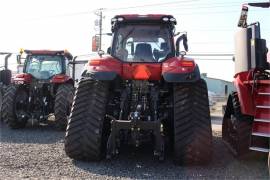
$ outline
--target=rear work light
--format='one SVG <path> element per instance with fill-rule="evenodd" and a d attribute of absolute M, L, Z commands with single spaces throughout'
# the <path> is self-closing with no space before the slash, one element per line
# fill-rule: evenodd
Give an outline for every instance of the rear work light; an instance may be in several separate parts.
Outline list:
<path fill-rule="evenodd" d="M 168 17 L 163 17 L 162 20 L 166 22 L 170 20 L 169 19 Z"/>
<path fill-rule="evenodd" d="M 162 19 L 164 22 L 168 22 L 168 21 L 172 22 L 176 22 L 176 19 L 172 17 L 171 18 L 167 17 L 163 17 Z"/>
<path fill-rule="evenodd" d="M 96 66 L 100 65 L 101 61 L 102 60 L 91 60 L 90 62 L 89 60 L 89 65 L 92 66 Z"/>
<path fill-rule="evenodd" d="M 195 65 L 196 64 L 192 61 L 186 61 L 182 60 L 181 62 L 180 60 L 180 66 L 185 67 L 194 67 Z"/>
<path fill-rule="evenodd" d="M 112 18 L 111 21 L 113 23 L 119 21 L 120 22 L 124 21 L 124 18 L 122 17 L 118 17 L 116 18 Z"/>

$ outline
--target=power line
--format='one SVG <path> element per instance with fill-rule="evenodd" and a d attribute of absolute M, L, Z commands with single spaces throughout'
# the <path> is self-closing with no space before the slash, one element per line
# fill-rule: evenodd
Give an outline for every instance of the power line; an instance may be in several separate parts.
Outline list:
<path fill-rule="evenodd" d="M 172 9 L 171 5 L 179 3 L 185 3 L 180 5 L 182 6 L 176 7 L 178 8 L 173 7 L 173 10 L 182 10 L 182 11 L 186 9 L 197 9 L 195 10 L 202 9 L 214 9 L 224 7 L 233 7 L 240 6 L 238 2 L 222 3 L 214 3 L 210 5 L 208 3 L 198 4 L 194 4 L 194 2 L 200 1 L 198 0 L 186 0 L 182 1 L 177 1 L 162 3 L 149 4 L 133 6 L 116 8 L 112 8 L 102 9 L 108 13 L 111 11 L 140 8 L 149 8 L 158 7 L 158 6 L 162 7 L 159 11 L 163 9 L 167 9 L 169 8 L 170 12 Z M 60 14 L 34 18 L 28 19 L 31 20 L 38 20 L 46 18 L 55 18 L 72 16 L 87 15 L 88 15 L 96 11 L 97 10 L 92 10 L 90 11 L 85 11 L 69 13 Z M 229 12 L 238 12 L 238 10 L 234 10 L 236 11 L 210 12 L 212 11 L 205 12 L 208 14 L 231 13 Z M 203 12 L 195 12 L 191 13 L 183 13 L 173 14 L 176 15 L 181 15 L 198 14 L 205 13 Z M 262 10 L 254 10 L 252 11 L 263 12 Z M 163 7 L 165 6 L 169 6 L 167 7 Z"/>
<path fill-rule="evenodd" d="M 198 0 L 184 0 L 180 1 L 176 1 L 163 3 L 157 3 L 149 4 L 141 5 L 133 6 L 118 8 L 112 8 L 106 9 L 106 11 L 110 11 L 119 10 L 128 9 L 141 8 L 150 7 L 157 6 L 161 6 L 173 4 L 180 3 L 189 3 L 197 1 L 200 1 Z"/>
<path fill-rule="evenodd" d="M 235 54 L 229 53 L 190 53 L 192 54 L 188 54 L 186 55 L 193 56 L 232 56 Z"/>

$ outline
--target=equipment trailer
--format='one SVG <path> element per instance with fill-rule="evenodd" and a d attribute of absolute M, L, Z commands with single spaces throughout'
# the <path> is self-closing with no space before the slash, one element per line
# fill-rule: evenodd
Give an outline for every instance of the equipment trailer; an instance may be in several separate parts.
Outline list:
<path fill-rule="evenodd" d="M 180 42 L 183 42 L 186 52 L 188 48 L 186 34 L 182 34 L 177 40 L 175 46 L 174 42 L 176 19 L 170 15 L 132 15 L 117 15 L 111 20 L 113 37 L 112 46 L 108 50 L 109 55 L 90 60 L 77 87 L 73 104 L 67 127 L 65 139 L 65 152 L 70 158 L 81 160 L 99 160 L 105 156 L 109 159 L 120 153 L 122 145 L 142 146 L 147 143 L 153 145 L 153 153 L 159 160 L 163 160 L 165 156 L 165 149 L 171 149 L 174 154 L 174 161 L 178 164 L 196 164 L 209 162 L 212 154 L 212 133 L 207 88 L 205 81 L 200 76 L 199 68 L 193 59 L 185 57 L 185 52 L 179 50 Z"/>

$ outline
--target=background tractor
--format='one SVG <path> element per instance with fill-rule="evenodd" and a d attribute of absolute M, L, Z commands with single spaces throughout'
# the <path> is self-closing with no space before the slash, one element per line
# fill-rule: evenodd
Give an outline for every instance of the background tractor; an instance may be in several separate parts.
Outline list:
<path fill-rule="evenodd" d="M 8 126 L 14 129 L 26 127 L 25 126 L 28 120 L 31 120 L 32 124 L 37 121 L 39 123 L 43 123 L 47 121 L 49 116 L 54 112 L 55 120 L 55 125 L 60 129 L 65 129 L 67 122 L 67 116 L 69 115 L 74 93 L 74 80 L 69 75 L 69 70 L 68 66 L 70 61 L 72 60 L 72 56 L 69 52 L 65 51 L 30 50 L 25 50 L 26 56 L 23 69 L 23 73 L 16 75 L 13 80 L 14 81 L 7 89 L 3 99 L 2 111 L 4 120 L 7 122 Z M 22 56 L 18 56 L 19 61 Z"/>
<path fill-rule="evenodd" d="M 86 160 L 99 160 L 105 156 L 109 159 L 118 154 L 125 145 L 137 147 L 147 144 L 153 145 L 153 155 L 163 161 L 165 148 L 174 152 L 174 161 L 178 164 L 193 164 L 206 163 L 210 161 L 212 152 L 212 135 L 207 86 L 205 82 L 200 76 L 199 68 L 193 59 L 185 57 L 185 51 L 179 51 L 180 42 L 183 42 L 186 52 L 188 48 L 186 34 L 182 34 L 174 43 L 176 19 L 170 15 L 118 15 L 111 20 L 113 37 L 112 45 L 108 50 L 109 55 L 97 58 L 91 59 L 82 75 L 82 79 L 78 85 L 68 123 L 65 140 L 65 150 L 67 155 L 73 159 Z"/>
<path fill-rule="evenodd" d="M 270 7 L 270 2 L 265 3 L 250 3 L 243 6 L 240 19 L 238 25 L 241 29 L 236 33 L 235 40 L 236 44 L 235 55 L 235 69 L 234 84 L 236 91 L 231 93 L 228 99 L 222 125 L 222 137 L 224 141 L 236 156 L 240 157 L 242 156 L 251 150 L 262 152 L 269 153 L 270 149 L 269 145 L 270 131 L 270 81 L 269 64 L 267 61 L 267 54 L 266 41 L 260 37 L 260 26 L 259 22 L 253 23 L 249 25 L 247 23 L 247 17 L 248 9 L 247 5 L 262 7 Z"/>
<path fill-rule="evenodd" d="M 0 119 L 2 122 L 2 104 L 3 98 L 6 88 L 11 82 L 12 73 L 10 69 L 8 67 L 8 60 L 12 54 L 13 53 L 4 52 L 0 52 L 0 55 L 4 55 L 5 57 L 3 65 L 1 62 L 0 69 Z"/>

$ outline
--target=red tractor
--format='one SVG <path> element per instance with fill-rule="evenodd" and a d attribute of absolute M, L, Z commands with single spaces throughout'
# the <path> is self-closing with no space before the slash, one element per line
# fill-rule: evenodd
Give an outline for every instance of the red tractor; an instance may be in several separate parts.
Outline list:
<path fill-rule="evenodd" d="M 5 120 L 11 129 L 24 128 L 29 119 L 32 123 L 36 122 L 41 123 L 47 122 L 49 116 L 54 112 L 56 128 L 65 129 L 67 122 L 67 116 L 69 115 L 74 93 L 74 81 L 69 75 L 68 63 L 72 60 L 72 56 L 69 52 L 65 51 L 32 50 L 27 50 L 23 51 L 27 54 L 24 64 L 23 73 L 15 75 L 13 84 L 8 87 L 4 96 L 2 110 L 4 122 Z"/>
<path fill-rule="evenodd" d="M 205 82 L 200 76 L 199 68 L 193 59 L 185 57 L 185 51 L 179 51 L 180 42 L 183 42 L 186 52 L 188 48 L 186 34 L 182 34 L 174 43 L 176 19 L 170 15 L 135 15 L 117 15 L 111 20 L 113 37 L 112 44 L 108 51 L 109 55 L 90 60 L 77 87 L 65 138 L 65 153 L 73 159 L 94 161 L 106 156 L 109 160 L 116 155 L 127 145 L 138 147 L 147 144 L 153 146 L 153 155 L 163 161 L 165 149 L 172 150 L 174 154 L 174 161 L 179 164 L 193 164 L 206 163 L 210 161 L 212 152 L 212 135 L 207 86 Z"/>
<path fill-rule="evenodd" d="M 267 61 L 267 53 L 266 40 L 260 38 L 260 26 L 259 22 L 253 23 L 249 25 L 247 23 L 247 16 L 248 8 L 245 4 L 242 8 L 240 20 L 238 25 L 241 29 L 237 33 L 235 37 L 236 42 L 235 57 L 235 69 L 236 73 L 234 77 L 234 84 L 236 91 L 231 93 L 228 99 L 222 125 L 222 138 L 236 156 L 240 157 L 251 150 L 269 153 L 270 149 L 269 143 L 270 133 L 270 72 L 269 74 L 270 67 Z M 269 7 L 270 3 L 250 3 L 247 5 L 263 7 Z"/>

